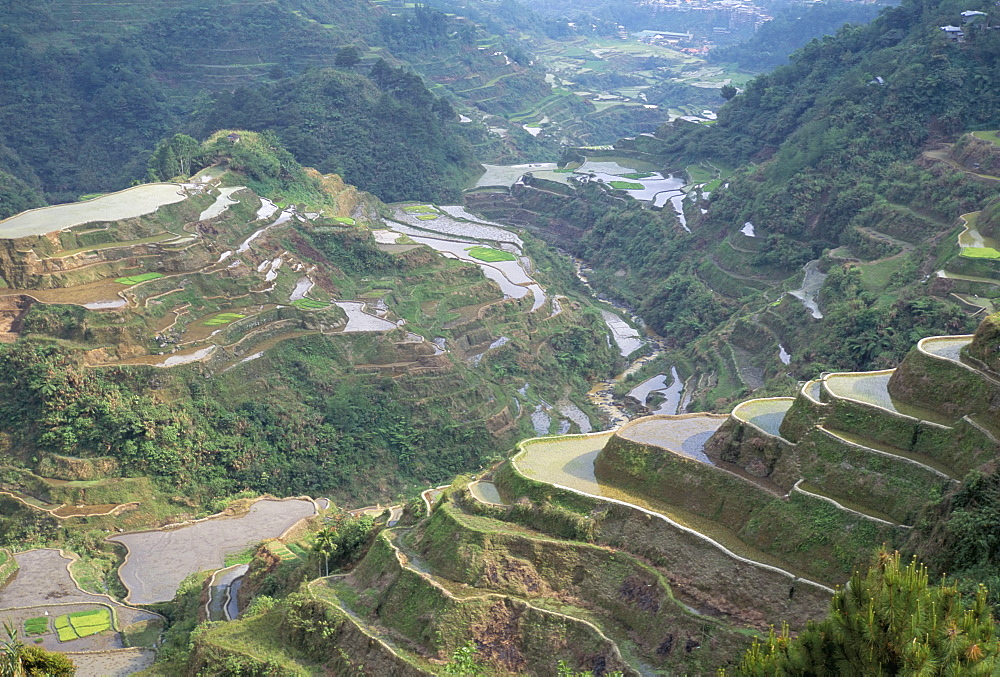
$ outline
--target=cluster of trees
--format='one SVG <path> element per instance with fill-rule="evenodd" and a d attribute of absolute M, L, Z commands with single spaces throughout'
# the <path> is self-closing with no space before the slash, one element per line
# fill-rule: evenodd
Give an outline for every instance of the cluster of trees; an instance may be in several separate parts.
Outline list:
<path fill-rule="evenodd" d="M 867 573 L 855 573 L 848 584 L 836 592 L 831 603 L 830 615 L 822 621 L 811 623 L 793 639 L 787 625 L 764 640 L 757 640 L 731 674 L 749 677 L 766 677 L 774 675 L 991 675 L 997 663 L 995 622 L 988 604 L 986 587 L 979 586 L 969 600 L 964 599 L 957 586 L 943 579 L 939 585 L 930 585 L 927 569 L 915 561 L 901 567 L 899 554 L 882 551 Z"/>
<path fill-rule="evenodd" d="M 393 67 L 381 60 L 372 65 L 368 76 L 332 69 L 314 70 L 276 84 L 221 92 L 199 121 L 203 133 L 225 128 L 270 130 L 299 161 L 324 173 L 336 172 L 347 181 L 390 201 L 413 199 L 446 201 L 456 199 L 459 190 L 478 169 L 470 146 L 455 130 L 453 110 L 447 100 L 439 99 L 428 91 L 419 77 L 407 69 Z"/>
<path fill-rule="evenodd" d="M 861 4 L 840 0 L 821 4 L 785 6 L 775 11 L 773 19 L 760 26 L 754 34 L 741 43 L 725 45 L 710 51 L 706 58 L 710 63 L 735 64 L 742 70 L 753 73 L 764 72 L 785 64 L 790 54 L 804 46 L 812 39 L 826 35 L 833 35 L 844 24 L 864 24 L 873 19 L 882 8 L 880 4 Z"/>
<path fill-rule="evenodd" d="M 80 456 L 111 456 L 129 472 L 152 475 L 199 498 L 233 494 L 246 488 L 259 493 L 352 496 L 377 492 L 376 483 L 441 479 L 466 469 L 491 450 L 491 437 L 480 424 L 456 422 L 452 412 L 416 407 L 403 401 L 398 385 L 391 380 L 346 375 L 331 383 L 331 375 L 343 372 L 347 357 L 321 339 L 282 343 L 277 372 L 283 375 L 264 399 L 251 392 L 235 396 L 236 383 L 218 379 L 206 382 L 194 375 L 152 373 L 140 368 L 85 370 L 80 355 L 45 342 L 23 341 L 0 352 L 0 416 L 16 447 Z M 178 388 L 186 395 L 167 404 L 154 397 L 155 388 Z M 385 469 L 374 477 L 371 468 Z"/>

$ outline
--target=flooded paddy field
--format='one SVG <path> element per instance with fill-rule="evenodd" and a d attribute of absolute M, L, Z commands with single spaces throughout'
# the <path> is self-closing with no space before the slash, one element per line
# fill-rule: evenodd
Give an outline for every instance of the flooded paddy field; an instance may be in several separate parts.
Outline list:
<path fill-rule="evenodd" d="M 961 349 L 965 346 L 971 344 L 972 339 L 972 335 L 964 335 L 966 336 L 942 337 L 933 337 L 925 339 L 919 342 L 918 346 L 922 350 L 933 355 L 959 362 L 961 362 Z"/>
<path fill-rule="evenodd" d="M 945 425 L 952 425 L 954 421 L 934 411 L 902 402 L 893 398 L 888 390 L 889 380 L 894 370 L 887 370 L 876 372 L 859 372 L 830 374 L 824 380 L 825 385 L 834 396 L 853 400 L 887 409 L 892 412 Z"/>
<path fill-rule="evenodd" d="M 123 649 L 84 654 L 75 654 L 71 652 L 67 652 L 68 657 L 72 659 L 77 666 L 76 677 L 126 677 L 146 669 L 152 666 L 156 657 L 156 653 L 153 649 L 139 648 L 121 648 Z"/>
<path fill-rule="evenodd" d="M 22 212 L 0 222 L 0 238 L 16 238 L 44 234 L 91 222 L 108 222 L 137 217 L 154 212 L 163 206 L 183 201 L 189 196 L 182 185 L 169 183 L 157 183 L 138 186 L 83 202 L 40 208 Z"/>
<path fill-rule="evenodd" d="M 679 413 L 684 388 L 684 384 L 679 375 L 676 368 L 672 366 L 670 370 L 670 381 L 668 386 L 666 374 L 658 374 L 637 385 L 628 394 L 645 406 L 648 406 L 648 400 L 654 392 L 664 398 L 662 403 L 651 413 L 656 414 L 673 415 Z"/>
<path fill-rule="evenodd" d="M 316 514 L 314 502 L 300 499 L 279 501 L 266 499 L 254 503 L 248 514 L 237 517 L 216 517 L 178 528 L 119 535 L 108 539 L 126 546 L 128 555 L 119 572 L 120 578 L 129 591 L 128 601 L 139 605 L 172 600 L 180 583 L 188 574 L 223 567 L 225 555 L 238 552 L 264 539 L 277 537 L 299 521 Z"/>
<path fill-rule="evenodd" d="M 598 434 L 569 436 L 554 438 L 538 438 L 521 442 L 522 453 L 514 457 L 512 463 L 526 477 L 551 484 L 572 489 L 597 497 L 609 498 L 656 513 L 681 526 L 696 531 L 715 543 L 742 557 L 772 566 L 785 567 L 785 563 L 743 542 L 735 533 L 719 524 L 679 508 L 615 486 L 599 483 L 594 474 L 594 461 L 614 432 Z M 717 421 L 720 426 L 725 417 L 721 417 Z"/>
<path fill-rule="evenodd" d="M 689 414 L 676 417 L 657 417 L 640 419 L 621 428 L 617 433 L 621 438 L 638 443 L 662 448 L 710 465 L 714 465 L 703 452 L 705 443 L 726 420 L 727 416 L 706 414 Z"/>
<path fill-rule="evenodd" d="M 788 397 L 786 398 L 774 398 L 749 400 L 742 403 L 733 410 L 733 416 L 740 420 L 751 423 L 768 433 L 775 436 L 780 436 L 780 426 L 788 410 L 794 402 L 794 398 Z"/>
<path fill-rule="evenodd" d="M 82 591 L 70 573 L 69 566 L 73 559 L 54 549 L 37 549 L 14 554 L 20 568 L 10 582 L 0 590 L 0 622 L 10 623 L 22 638 L 26 636 L 25 622 L 31 619 L 42 622 L 45 629 L 41 634 L 32 635 L 31 642 L 45 649 L 63 652 L 107 652 L 98 654 L 78 653 L 71 656 L 78 666 L 77 675 L 131 674 L 127 672 L 110 671 L 105 667 L 124 657 L 119 656 L 113 661 L 109 655 L 124 647 L 119 631 L 141 623 L 159 622 L 163 619 L 156 614 L 120 604 L 107 596 Z M 70 614 L 94 612 L 104 608 L 110 612 L 111 628 L 92 635 L 61 641 L 56 630 L 56 619 Z M 138 665 L 130 660 L 124 664 Z"/>

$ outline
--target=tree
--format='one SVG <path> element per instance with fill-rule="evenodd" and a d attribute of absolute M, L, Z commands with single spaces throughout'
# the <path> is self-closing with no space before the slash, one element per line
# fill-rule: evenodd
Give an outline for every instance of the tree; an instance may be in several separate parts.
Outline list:
<path fill-rule="evenodd" d="M 449 663 L 445 665 L 440 674 L 465 677 L 479 677 L 486 674 L 484 666 L 476 660 L 476 655 L 478 651 L 476 644 L 471 641 L 455 650 Z"/>
<path fill-rule="evenodd" d="M 720 94 L 724 99 L 728 101 L 732 99 L 737 95 L 738 91 L 736 87 L 730 84 L 725 84 L 720 90 Z"/>
<path fill-rule="evenodd" d="M 335 66 L 342 68 L 352 68 L 358 64 L 361 60 L 361 52 L 357 46 L 352 45 L 341 48 L 335 56 Z"/>
<path fill-rule="evenodd" d="M 4 622 L 4 628 L 8 638 L 0 643 L 0 677 L 72 677 L 76 671 L 76 666 L 72 661 L 61 653 L 48 651 L 37 646 L 26 646 L 19 640 L 17 630 L 10 624 Z"/>
<path fill-rule="evenodd" d="M 760 677 L 775 675 L 990 675 L 996 663 L 997 645 L 985 587 L 980 585 L 971 604 L 966 605 L 956 586 L 944 580 L 937 586 L 928 585 L 927 569 L 915 560 L 901 568 L 899 554 L 882 551 L 866 575 L 856 572 L 846 587 L 838 590 L 833 598 L 829 617 L 817 623 L 812 621 L 795 639 L 791 637 L 786 623 L 778 634 L 773 628 L 767 640 L 755 641 L 733 674 Z"/>
<path fill-rule="evenodd" d="M 325 571 L 325 576 L 329 576 L 329 558 L 338 550 L 338 536 L 336 531 L 333 527 L 329 527 L 317 533 L 315 539 L 315 551 L 324 557 Z"/>

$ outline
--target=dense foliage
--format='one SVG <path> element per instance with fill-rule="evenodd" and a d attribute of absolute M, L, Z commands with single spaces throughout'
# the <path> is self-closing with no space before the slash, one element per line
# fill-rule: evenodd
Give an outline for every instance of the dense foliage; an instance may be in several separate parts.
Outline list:
<path fill-rule="evenodd" d="M 867 574 L 856 573 L 847 585 L 833 596 L 829 617 L 817 623 L 811 623 L 793 639 L 785 625 L 780 633 L 772 632 L 765 641 L 756 641 L 733 674 L 750 676 L 789 675 L 991 675 L 997 656 L 994 620 L 986 603 L 986 588 L 979 586 L 970 605 L 966 604 L 955 585 L 944 581 L 935 586 L 929 585 L 927 569 L 915 561 L 904 567 L 900 566 L 899 555 L 882 552 Z"/>
<path fill-rule="evenodd" d="M 333 69 L 317 70 L 264 88 L 239 88 L 231 94 L 221 93 L 203 120 L 205 133 L 225 127 L 274 131 L 296 159 L 325 173 L 337 172 L 347 181 L 390 201 L 409 199 L 455 199 L 458 189 L 477 168 L 469 147 L 449 126 L 455 115 L 447 101 L 434 97 L 415 73 L 377 61 L 366 77 Z"/>
<path fill-rule="evenodd" d="M 149 373 L 139 368 L 85 369 L 79 354 L 46 343 L 20 342 L 0 353 L 0 372 L 3 376 L 0 416 L 14 436 L 14 447 L 84 456 L 111 456 L 132 473 L 153 475 L 196 496 L 230 495 L 244 489 L 277 494 L 362 494 L 376 483 L 393 480 L 372 475 L 369 469 L 384 465 L 411 479 L 442 478 L 468 467 L 488 449 L 489 435 L 477 425 L 459 424 L 447 412 L 422 410 L 400 400 L 398 388 L 392 380 L 346 376 L 330 382 L 330 375 L 344 369 L 340 349 L 316 339 L 281 345 L 278 372 L 284 374 L 265 398 L 248 391 L 234 398 L 237 383 L 223 379 L 186 381 L 182 374 Z M 168 404 L 155 395 L 162 388 L 179 388 L 184 395 Z"/>

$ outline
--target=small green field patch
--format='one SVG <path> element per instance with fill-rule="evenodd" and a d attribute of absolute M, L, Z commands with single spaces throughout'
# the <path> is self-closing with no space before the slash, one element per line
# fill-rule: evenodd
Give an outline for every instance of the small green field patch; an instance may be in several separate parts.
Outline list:
<path fill-rule="evenodd" d="M 110 611 L 106 608 L 102 607 L 97 609 L 72 613 L 60 616 L 55 619 L 55 627 L 59 640 L 64 642 L 97 634 L 111 628 L 111 618 Z"/>
<path fill-rule="evenodd" d="M 286 545 L 287 549 L 291 551 L 295 556 L 301 559 L 305 559 L 308 555 L 307 551 L 297 544 L 295 543 L 291 543 Z"/>
<path fill-rule="evenodd" d="M 477 246 L 466 249 L 473 258 L 486 262 L 517 261 L 516 257 L 512 254 L 508 252 L 483 246 Z"/>
<path fill-rule="evenodd" d="M 326 308 L 330 306 L 329 303 L 306 298 L 298 299 L 292 302 L 292 305 L 299 309 L 312 310 L 316 310 Z"/>
<path fill-rule="evenodd" d="M 54 623 L 59 641 L 64 642 L 70 641 L 78 638 L 78 636 L 71 626 L 67 614 L 56 618 Z"/>
<path fill-rule="evenodd" d="M 1000 259 L 1000 251 L 991 247 L 964 247 L 961 251 L 961 256 L 970 258 L 989 259 Z"/>
<path fill-rule="evenodd" d="M 434 207 L 430 205 L 411 205 L 403 208 L 404 212 L 410 214 L 437 214 L 438 210 Z"/>
<path fill-rule="evenodd" d="M 573 169 L 564 168 L 562 169 L 552 169 L 553 173 L 566 174 L 568 174 L 573 173 Z"/>
<path fill-rule="evenodd" d="M 118 278 L 115 281 L 121 284 L 132 285 L 147 281 L 164 277 L 162 273 L 150 272 L 131 276 Z"/>
<path fill-rule="evenodd" d="M 340 223 L 353 226 L 357 224 L 354 218 L 348 217 L 335 217 L 334 220 Z"/>
<path fill-rule="evenodd" d="M 622 190 L 641 190 L 645 187 L 641 184 L 627 181 L 611 181 L 610 186 L 615 189 Z"/>
<path fill-rule="evenodd" d="M 438 214 L 417 214 L 416 217 L 417 219 L 425 221 L 434 220 L 438 218 Z"/>
<path fill-rule="evenodd" d="M 1000 133 L 996 130 L 992 130 L 988 131 L 976 131 L 971 134 L 977 138 L 987 141 L 994 143 L 992 144 L 1000 145 Z"/>
<path fill-rule="evenodd" d="M 649 178 L 653 176 L 653 172 L 633 172 L 629 173 L 621 174 L 622 178 L 637 180 L 635 179 L 642 179 Z"/>
<path fill-rule="evenodd" d="M 242 551 L 225 555 L 224 560 L 224 566 L 227 567 L 243 564 L 248 564 L 252 561 L 257 548 L 256 544 Z"/>
<path fill-rule="evenodd" d="M 45 616 L 28 618 L 24 623 L 25 633 L 30 636 L 46 634 L 49 630 L 49 617 Z"/>
<path fill-rule="evenodd" d="M 237 320 L 245 318 L 247 315 L 236 313 L 222 313 L 202 322 L 206 326 L 220 326 L 229 324 Z"/>

